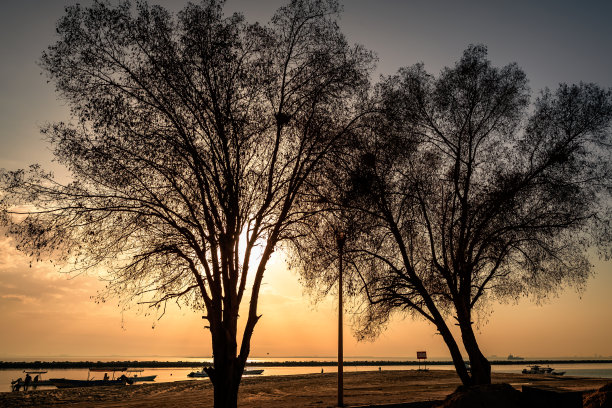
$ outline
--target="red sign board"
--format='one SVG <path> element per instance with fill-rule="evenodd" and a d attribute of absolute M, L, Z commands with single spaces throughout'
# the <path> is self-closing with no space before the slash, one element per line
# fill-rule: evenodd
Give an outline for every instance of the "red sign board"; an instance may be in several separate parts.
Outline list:
<path fill-rule="evenodd" d="M 417 359 L 427 359 L 427 356 L 426 351 L 417 351 Z"/>

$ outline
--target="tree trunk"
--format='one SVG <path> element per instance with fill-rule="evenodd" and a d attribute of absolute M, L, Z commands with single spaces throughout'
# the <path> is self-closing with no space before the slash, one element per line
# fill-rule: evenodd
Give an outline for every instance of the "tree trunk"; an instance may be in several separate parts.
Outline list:
<path fill-rule="evenodd" d="M 443 320 L 440 322 L 436 322 L 436 326 L 438 330 L 446 344 L 451 354 L 452 359 L 457 373 L 461 380 L 463 384 L 467 386 L 472 384 L 472 380 L 468 372 L 464 361 L 458 346 L 452 334 L 448 328 L 445 322 Z"/>
<path fill-rule="evenodd" d="M 460 318 L 460 328 L 461 330 L 463 343 L 470 360 L 472 383 L 474 385 L 491 384 L 491 366 L 489 362 L 481 352 L 475 337 L 471 322 L 469 320 L 465 321 Z"/>
<path fill-rule="evenodd" d="M 237 408 L 238 392 L 242 373 L 242 369 L 239 373 L 234 370 L 218 371 L 214 369 L 216 378 L 213 382 L 214 392 L 214 408 Z"/>
<path fill-rule="evenodd" d="M 238 392 L 244 368 L 246 362 L 236 356 L 237 344 L 235 338 L 222 325 L 220 330 L 215 330 L 213 337 L 213 367 L 206 369 L 212 383 L 214 390 L 214 408 L 237 408 Z"/>

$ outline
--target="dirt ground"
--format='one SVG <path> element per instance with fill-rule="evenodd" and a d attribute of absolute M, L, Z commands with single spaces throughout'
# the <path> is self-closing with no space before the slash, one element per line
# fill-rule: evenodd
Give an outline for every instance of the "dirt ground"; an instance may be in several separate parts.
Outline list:
<path fill-rule="evenodd" d="M 178 382 L 145 384 L 134 386 L 79 388 L 10 393 L 0 393 L 0 407 L 50 407 L 59 406 L 73 408 L 117 408 L 121 407 L 134 408 L 156 407 L 167 408 L 192 407 L 212 408 L 212 387 L 209 382 L 191 380 Z M 442 400 L 461 384 L 454 371 L 438 370 L 420 371 L 416 370 L 396 371 L 348 372 L 344 374 L 344 403 L 351 407 Z M 264 407 L 268 408 L 335 407 L 337 402 L 337 377 L 335 373 L 323 374 L 256 377 L 244 378 L 240 388 L 239 407 L 244 408 Z M 612 380 L 603 378 L 586 378 L 493 373 L 493 383 L 508 383 L 520 391 L 523 385 L 545 385 L 579 391 L 595 390 Z"/>

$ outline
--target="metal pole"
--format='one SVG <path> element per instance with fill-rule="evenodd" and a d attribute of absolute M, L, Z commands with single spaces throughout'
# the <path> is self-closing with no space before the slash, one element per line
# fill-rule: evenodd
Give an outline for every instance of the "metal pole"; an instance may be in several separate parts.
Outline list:
<path fill-rule="evenodd" d="M 343 400 L 343 249 L 345 238 L 345 234 L 342 232 L 337 232 L 337 241 L 339 253 L 339 298 L 338 321 L 338 407 L 344 407 Z"/>

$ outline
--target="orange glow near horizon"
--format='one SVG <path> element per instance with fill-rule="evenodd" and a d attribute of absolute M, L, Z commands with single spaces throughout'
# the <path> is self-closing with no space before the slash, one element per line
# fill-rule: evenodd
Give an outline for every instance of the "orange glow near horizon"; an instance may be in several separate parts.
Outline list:
<path fill-rule="evenodd" d="M 145 316 L 136 309 L 121 314 L 115 302 L 97 305 L 90 298 L 101 285 L 95 277 L 83 276 L 67 279 L 46 263 L 34 263 L 29 268 L 29 259 L 12 248 L 10 239 L 2 237 L 0 243 L 0 310 L 5 329 L 0 337 L 0 359 L 53 356 L 146 356 L 211 357 L 210 339 L 200 312 L 172 306 L 160 321 Z M 612 284 L 610 273 L 611 262 L 596 262 L 597 276 L 590 281 L 582 297 L 569 290 L 540 307 L 524 299 L 517 305 L 496 305 L 486 324 L 479 326 L 479 341 L 485 355 L 505 358 L 509 353 L 526 357 L 581 357 L 612 356 L 612 326 L 608 324 L 612 301 L 608 291 Z M 266 272 L 259 302 L 259 314 L 263 315 L 255 330 L 251 346 L 251 357 L 334 357 L 336 349 L 337 321 L 337 300 L 329 296 L 317 304 L 304 295 L 295 273 L 286 269 L 285 263 L 277 254 L 270 262 Z M 357 342 L 351 335 L 345 336 L 345 353 L 346 357 L 414 358 L 416 350 L 427 350 L 430 357 L 449 358 L 446 348 L 433 326 L 424 321 L 396 316 L 374 342 Z M 350 314 L 346 314 L 347 330 L 350 334 Z"/>

